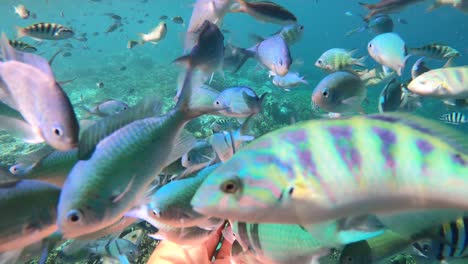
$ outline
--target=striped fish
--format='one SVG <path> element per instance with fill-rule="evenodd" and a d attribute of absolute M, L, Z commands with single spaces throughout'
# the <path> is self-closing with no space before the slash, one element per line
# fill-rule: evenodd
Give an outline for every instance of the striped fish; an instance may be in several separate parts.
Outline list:
<path fill-rule="evenodd" d="M 436 230 L 436 238 L 429 240 L 421 241 L 415 244 L 415 248 L 423 254 L 429 259 L 442 263 L 447 263 L 447 261 L 455 259 L 464 259 L 468 258 L 468 217 L 460 217 L 453 221 L 439 226 Z"/>
<path fill-rule="evenodd" d="M 468 159 L 465 136 L 436 122 L 409 115 L 392 113 L 362 116 L 341 120 L 312 120 L 274 131 L 263 136 L 242 149 L 208 176 L 191 201 L 194 210 L 205 215 L 227 218 L 234 221 L 303 224 L 311 224 L 353 215 L 375 214 L 436 208 L 441 209 L 451 208 L 468 210 L 466 191 L 468 187 Z"/>
<path fill-rule="evenodd" d="M 71 29 L 59 24 L 51 23 L 36 23 L 24 28 L 18 27 L 17 28 L 18 39 L 22 37 L 27 36 L 37 39 L 58 40 L 66 39 L 74 36 L 74 31 Z"/>
<path fill-rule="evenodd" d="M 17 40 L 8 40 L 10 45 L 15 49 L 19 51 L 30 52 L 36 52 L 37 50 L 35 47 L 25 42 Z"/>
<path fill-rule="evenodd" d="M 353 58 L 353 56 L 356 52 L 356 49 L 352 50 L 348 50 L 340 48 L 333 48 L 326 51 L 319 57 L 315 63 L 315 66 L 322 69 L 330 72 L 334 72 L 346 69 L 351 69 L 352 66 L 358 66 L 362 68 L 366 68 L 364 62 L 367 56 L 363 56 L 359 58 Z"/>
<path fill-rule="evenodd" d="M 435 59 L 442 60 L 449 59 L 460 56 L 460 52 L 453 48 L 449 46 L 441 44 L 436 43 L 432 43 L 418 48 L 409 48 L 409 53 L 413 55 L 423 56 Z"/>
<path fill-rule="evenodd" d="M 288 25 L 283 27 L 277 34 L 278 34 L 286 41 L 288 45 L 291 45 L 295 43 L 300 40 L 303 34 L 304 30 L 304 26 L 299 24 L 294 24 Z"/>
<path fill-rule="evenodd" d="M 457 125 L 468 122 L 468 119 L 465 114 L 464 114 L 460 112 L 451 112 L 453 113 L 442 114 L 438 119 L 446 123 L 451 124 Z"/>
<path fill-rule="evenodd" d="M 237 241 L 238 241 L 244 250 L 252 254 L 263 263 L 311 263 L 312 258 L 328 254 L 330 248 L 320 242 L 299 225 L 284 225 L 280 224 L 256 223 L 232 222 L 232 229 Z"/>
<path fill-rule="evenodd" d="M 450 67 L 431 70 L 420 75 L 408 84 L 407 89 L 414 93 L 424 96 L 429 96 L 444 99 L 463 99 L 468 98 L 468 66 L 461 66 L 459 67 Z"/>

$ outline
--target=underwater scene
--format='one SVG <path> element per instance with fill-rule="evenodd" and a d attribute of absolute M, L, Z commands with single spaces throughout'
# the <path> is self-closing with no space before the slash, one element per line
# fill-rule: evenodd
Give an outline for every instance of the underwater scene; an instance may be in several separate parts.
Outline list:
<path fill-rule="evenodd" d="M 0 264 L 21 263 L 148 263 L 203 264 L 207 263 L 270 264 L 468 264 L 468 0 L 61 0 L 2 0 L 0 10 Z"/>

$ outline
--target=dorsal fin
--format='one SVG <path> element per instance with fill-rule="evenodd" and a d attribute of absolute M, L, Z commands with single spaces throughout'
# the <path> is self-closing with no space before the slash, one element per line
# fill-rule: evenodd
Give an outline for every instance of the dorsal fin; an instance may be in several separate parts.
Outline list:
<path fill-rule="evenodd" d="M 440 139 L 448 144 L 461 153 L 468 155 L 468 140 L 466 140 L 466 135 L 456 130 L 451 128 L 446 125 L 436 121 L 427 119 L 417 116 L 408 114 L 400 113 L 384 113 L 382 114 L 375 114 L 366 116 L 365 118 L 370 119 L 379 120 L 384 122 L 393 123 L 398 123 L 409 127 L 427 135 L 434 136 Z"/>
<path fill-rule="evenodd" d="M 123 111 L 117 114 L 103 118 L 83 132 L 79 141 L 78 152 L 78 160 L 85 160 L 89 159 L 94 151 L 96 146 L 99 142 L 119 129 L 137 120 L 156 116 L 160 115 L 161 107 L 161 102 L 156 99 L 146 99 L 136 106 L 126 111 Z"/>

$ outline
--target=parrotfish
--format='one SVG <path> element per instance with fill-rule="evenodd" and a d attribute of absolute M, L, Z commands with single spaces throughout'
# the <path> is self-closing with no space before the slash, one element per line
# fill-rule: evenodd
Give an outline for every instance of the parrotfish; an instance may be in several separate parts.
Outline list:
<path fill-rule="evenodd" d="M 409 83 L 407 88 L 413 93 L 424 96 L 428 96 L 445 99 L 463 99 L 468 98 L 468 66 L 462 66 L 458 67 L 454 67 L 442 68 L 428 71 L 420 75 Z"/>
<path fill-rule="evenodd" d="M 236 153 L 233 157 L 210 174 L 192 199 L 193 210 L 208 216 L 229 218 L 235 221 L 303 224 L 322 223 L 351 215 L 379 214 L 428 209 L 452 209 L 467 210 L 466 190 L 468 186 L 468 171 L 465 136 L 439 123 L 414 116 L 393 113 L 354 117 L 343 120 L 326 120 L 310 121 L 283 128 L 264 135 Z"/>

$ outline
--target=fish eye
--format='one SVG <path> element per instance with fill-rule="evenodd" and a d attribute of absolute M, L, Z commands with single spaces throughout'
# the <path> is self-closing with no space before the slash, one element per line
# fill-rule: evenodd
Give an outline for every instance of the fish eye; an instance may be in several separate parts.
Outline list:
<path fill-rule="evenodd" d="M 130 252 L 129 250 L 129 254 L 133 254 L 133 253 L 132 249 Z"/>
<path fill-rule="evenodd" d="M 318 64 L 322 64 L 322 60 L 318 60 L 317 62 Z"/>
<path fill-rule="evenodd" d="M 368 45 L 369 48 L 372 48 L 372 44 L 370 42 Z"/>
<path fill-rule="evenodd" d="M 305 27 L 301 25 L 299 28 L 301 30 L 305 29 L 303 28 Z"/>
<path fill-rule="evenodd" d="M 281 58 L 279 61 L 279 65 L 282 66 L 283 64 L 283 60 Z"/>
<path fill-rule="evenodd" d="M 348 262 L 352 262 L 353 260 L 354 259 L 350 256 L 348 256 L 347 259 Z"/>
<path fill-rule="evenodd" d="M 240 182 L 238 180 L 232 179 L 230 179 L 222 183 L 221 187 L 221 191 L 222 191 L 225 193 L 231 193 L 229 194 L 235 193 L 239 190 L 240 186 Z"/>
<path fill-rule="evenodd" d="M 328 97 L 329 94 L 328 91 L 325 91 L 321 94 L 325 97 Z"/>
<path fill-rule="evenodd" d="M 220 102 L 218 101 L 215 102 L 216 105 L 220 105 Z"/>
<path fill-rule="evenodd" d="M 63 133 L 62 129 L 58 128 L 59 127 L 54 127 L 52 131 L 55 135 L 60 137 L 61 135 L 62 137 Z"/>
<path fill-rule="evenodd" d="M 80 211 L 76 210 L 72 210 L 68 212 L 67 216 L 67 220 L 70 222 L 75 223 L 80 221 L 82 217 L 82 213 Z"/>

